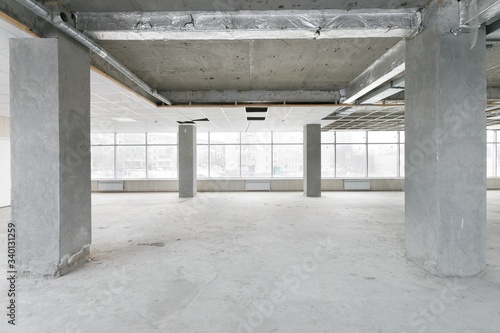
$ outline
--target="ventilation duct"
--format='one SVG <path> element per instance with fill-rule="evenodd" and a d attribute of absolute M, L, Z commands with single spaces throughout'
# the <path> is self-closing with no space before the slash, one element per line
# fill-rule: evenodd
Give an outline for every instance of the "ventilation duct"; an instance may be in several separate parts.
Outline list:
<path fill-rule="evenodd" d="M 34 0 L 13 0 L 15 1 L 46 21 L 52 24 L 66 34 L 82 44 L 102 58 L 151 96 L 168 105 L 172 105 L 171 101 L 158 93 L 123 65 L 105 50 L 88 37 L 68 24 L 63 18 L 61 14 L 52 13 L 49 9 Z"/>

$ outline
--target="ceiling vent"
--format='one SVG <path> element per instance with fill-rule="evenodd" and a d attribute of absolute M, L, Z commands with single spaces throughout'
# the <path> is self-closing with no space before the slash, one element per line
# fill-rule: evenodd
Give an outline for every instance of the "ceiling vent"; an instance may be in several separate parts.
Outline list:
<path fill-rule="evenodd" d="M 267 107 L 246 107 L 246 113 L 248 122 L 249 121 L 265 121 L 268 109 Z"/>
<path fill-rule="evenodd" d="M 249 113 L 267 113 L 268 109 L 267 107 L 246 107 L 246 112 Z"/>

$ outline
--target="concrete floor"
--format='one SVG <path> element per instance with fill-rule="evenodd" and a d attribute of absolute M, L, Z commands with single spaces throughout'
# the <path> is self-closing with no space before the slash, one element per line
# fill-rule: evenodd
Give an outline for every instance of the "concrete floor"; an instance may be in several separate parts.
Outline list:
<path fill-rule="evenodd" d="M 487 269 L 477 277 L 460 279 L 442 279 L 428 274 L 405 259 L 404 226 L 404 195 L 400 192 L 327 192 L 320 198 L 307 198 L 296 192 L 288 193 L 205 193 L 192 200 L 179 199 L 175 193 L 117 194 L 93 194 L 93 233 L 92 260 L 82 268 L 56 280 L 18 280 L 18 324 L 15 331 L 7 327 L 5 314 L 0 325 L 0 331 L 33 332 L 378 332 L 500 332 L 500 192 L 488 192 L 488 214 Z M 0 247 L 5 253 L 0 268 L 6 272 L 6 223 L 10 216 L 10 209 L 1 209 Z M 1 307 L 5 309 L 7 283 L 1 279 Z"/>

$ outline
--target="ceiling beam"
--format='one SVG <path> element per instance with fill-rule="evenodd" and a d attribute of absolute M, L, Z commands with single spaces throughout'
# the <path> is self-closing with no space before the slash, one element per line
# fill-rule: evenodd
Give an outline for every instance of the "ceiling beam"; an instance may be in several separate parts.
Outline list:
<path fill-rule="evenodd" d="M 163 91 L 160 93 L 168 98 L 176 104 L 184 103 L 187 104 L 219 104 L 252 103 L 300 103 L 304 104 L 311 103 L 325 103 L 334 104 L 339 102 L 340 96 L 339 91 L 300 90 L 298 91 L 276 91 L 254 90 L 245 91 L 229 90 L 212 90 L 210 91 Z"/>
<path fill-rule="evenodd" d="M 373 63 L 357 77 L 352 81 L 348 85 L 342 92 L 345 104 L 351 104 L 376 88 L 400 74 L 404 72 L 405 68 L 405 43 L 403 39 Z"/>
<path fill-rule="evenodd" d="M 464 2 L 463 10 L 461 10 L 461 17 L 462 23 L 467 24 L 472 24 L 472 23 L 481 25 L 482 24 L 500 14 L 500 0 L 463 0 Z"/>
<path fill-rule="evenodd" d="M 373 91 L 362 97 L 358 102 L 360 104 L 371 104 L 376 103 L 387 98 L 396 94 L 404 90 L 405 86 L 405 81 L 404 76 L 400 78 L 389 82 L 385 84 Z"/>
<path fill-rule="evenodd" d="M 77 21 L 76 28 L 97 40 L 207 40 L 296 39 L 321 39 L 371 37 L 407 37 L 417 31 L 421 24 L 421 13 L 415 7 L 410 9 L 328 10 L 292 10 L 201 12 L 106 12 L 92 13 L 82 12 L 76 13 Z"/>

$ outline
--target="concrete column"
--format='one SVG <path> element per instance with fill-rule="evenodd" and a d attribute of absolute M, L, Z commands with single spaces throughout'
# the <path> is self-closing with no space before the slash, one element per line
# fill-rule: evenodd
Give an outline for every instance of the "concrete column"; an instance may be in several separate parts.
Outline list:
<path fill-rule="evenodd" d="M 22 274 L 56 277 L 64 274 L 84 263 L 88 255 L 91 241 L 90 153 L 90 72 L 88 51 L 79 44 L 64 38 L 49 38 L 45 39 L 10 39 L 10 69 L 12 177 L 12 218 L 17 230 L 17 269 Z"/>
<path fill-rule="evenodd" d="M 407 257 L 428 271 L 439 276 L 470 276 L 479 273 L 485 265 L 486 187 L 486 124 L 485 113 L 486 101 L 485 30 L 480 28 L 475 46 L 471 49 L 471 33 L 451 33 L 459 24 L 458 1 L 444 0 L 440 3 L 434 1 L 426 11 L 424 17 L 425 30 L 415 37 L 407 40 L 406 53 L 405 88 L 406 108 L 405 120 L 406 138 L 406 165 L 405 202 Z"/>
<path fill-rule="evenodd" d="M 196 138 L 196 127 L 193 125 L 179 125 L 178 142 L 179 185 L 179 197 L 184 198 L 195 197 L 197 190 L 197 161 Z"/>
<path fill-rule="evenodd" d="M 321 197 L 321 128 L 320 124 L 309 124 L 304 126 L 304 155 L 303 153 L 304 163 L 303 169 L 304 171 L 304 194 L 308 197 Z"/>

